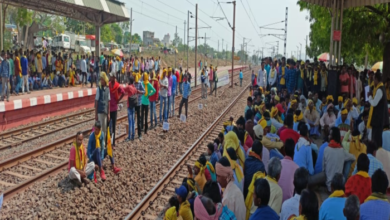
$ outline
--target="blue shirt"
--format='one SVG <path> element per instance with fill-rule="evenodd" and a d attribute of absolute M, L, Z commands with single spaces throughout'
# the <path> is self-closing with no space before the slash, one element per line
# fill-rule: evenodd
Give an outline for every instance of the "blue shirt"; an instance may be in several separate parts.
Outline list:
<path fill-rule="evenodd" d="M 285 72 L 286 82 L 286 86 L 288 90 L 289 93 L 293 93 L 296 85 L 296 69 L 286 69 Z"/>
<path fill-rule="evenodd" d="M 267 205 L 267 206 L 262 205 L 260 206 L 259 206 L 249 219 L 250 220 L 258 220 L 262 219 L 271 220 L 279 220 L 279 217 L 277 213 L 271 208 Z"/>
<path fill-rule="evenodd" d="M 310 144 L 305 140 L 301 140 L 304 138 L 300 138 L 297 143 L 295 147 L 294 154 L 294 161 L 299 167 L 303 167 L 307 169 L 308 170 L 310 175 L 313 175 L 314 173 L 313 163 L 312 154 L 312 150 Z"/>
<path fill-rule="evenodd" d="M 213 152 L 210 157 L 210 163 L 213 165 L 214 169 L 217 161 L 218 161 L 218 157 L 216 153 L 217 152 Z"/>
<path fill-rule="evenodd" d="M 375 157 L 371 154 L 367 154 L 368 157 L 370 162 L 369 166 L 369 170 L 368 173 L 371 178 L 372 176 L 378 168 L 379 169 L 384 170 L 382 163 Z M 354 174 L 358 173 L 357 172 L 357 167 L 356 165 L 353 173 Z"/>
<path fill-rule="evenodd" d="M 385 201 L 377 200 L 371 200 L 361 204 L 360 209 L 360 220 L 369 220 L 390 219 L 390 203 Z"/>
<path fill-rule="evenodd" d="M 319 220 L 344 220 L 346 219 L 343 213 L 343 211 L 345 204 L 346 198 L 334 197 L 325 200 L 322 204 L 320 208 L 319 216 Z"/>
<path fill-rule="evenodd" d="M 267 73 L 266 80 L 268 86 L 268 80 L 270 72 L 271 67 L 268 63 L 265 67 L 266 73 Z"/>
<path fill-rule="evenodd" d="M 338 116 L 335 122 L 335 127 L 337 127 L 341 124 L 345 124 L 350 125 L 350 120 L 349 122 L 348 118 L 344 121 L 346 122 L 342 122 L 342 120 L 341 115 L 339 118 Z"/>
<path fill-rule="evenodd" d="M 172 74 L 172 94 L 176 94 L 177 80 L 176 76 Z"/>
<path fill-rule="evenodd" d="M 322 144 L 319 150 L 317 159 L 314 170 L 314 174 L 316 174 L 322 172 L 322 164 L 324 153 L 325 148 L 328 146 L 328 142 L 326 142 Z"/>
<path fill-rule="evenodd" d="M 91 160 L 92 162 L 92 157 L 93 153 L 96 148 L 96 143 L 95 134 L 96 133 L 92 132 L 89 138 L 87 150 L 87 155 L 90 161 Z M 101 152 L 101 158 L 103 161 L 104 157 L 105 141 L 105 136 L 103 131 L 101 131 L 101 135 L 99 139 Z"/>
<path fill-rule="evenodd" d="M 1 71 L 0 69 L 1 73 L 1 77 L 8 78 L 10 77 L 10 68 L 9 61 L 7 60 L 3 60 L 1 63 Z"/>
<path fill-rule="evenodd" d="M 222 212 L 220 216 L 219 215 L 219 220 L 236 220 L 236 218 L 234 214 L 231 210 L 229 210 L 227 206 L 224 206 L 222 210 Z"/>
<path fill-rule="evenodd" d="M 239 76 L 240 79 L 243 79 L 243 75 L 242 71 L 240 71 Z"/>
<path fill-rule="evenodd" d="M 183 85 L 183 92 L 182 97 L 186 99 L 188 99 L 189 95 L 190 97 L 191 91 L 191 87 L 190 83 L 186 82 L 184 82 Z"/>
<path fill-rule="evenodd" d="M 293 126 L 293 130 L 297 132 L 299 132 L 298 129 L 299 122 L 294 122 Z M 309 132 L 310 130 L 310 126 L 307 122 L 306 124 L 307 125 Z"/>

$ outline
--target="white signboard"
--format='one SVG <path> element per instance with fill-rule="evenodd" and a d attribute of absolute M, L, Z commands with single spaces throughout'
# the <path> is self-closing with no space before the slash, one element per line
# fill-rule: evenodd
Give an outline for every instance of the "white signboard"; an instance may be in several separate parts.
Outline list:
<path fill-rule="evenodd" d="M 199 110 L 203 109 L 203 104 L 198 104 L 198 108 Z"/>

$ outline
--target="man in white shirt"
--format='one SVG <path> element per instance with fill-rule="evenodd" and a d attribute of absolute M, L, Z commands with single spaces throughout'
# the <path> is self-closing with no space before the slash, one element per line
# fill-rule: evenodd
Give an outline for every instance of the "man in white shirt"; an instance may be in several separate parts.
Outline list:
<path fill-rule="evenodd" d="M 273 62 L 271 62 L 271 66 L 269 75 L 268 82 L 269 88 L 276 87 L 276 83 L 277 77 L 278 74 Z"/>
<path fill-rule="evenodd" d="M 309 173 L 304 167 L 300 167 L 295 171 L 294 176 L 294 180 L 295 194 L 292 198 L 285 200 L 283 204 L 282 205 L 280 216 L 280 220 L 286 220 L 292 215 L 299 216 L 299 202 L 301 195 L 302 190 L 306 189 L 308 185 Z"/>
<path fill-rule="evenodd" d="M 261 68 L 258 72 L 257 80 L 257 84 L 258 86 L 263 88 L 264 90 L 266 87 L 266 83 L 265 79 L 266 75 L 267 74 L 265 69 L 264 68 L 264 62 L 263 60 L 261 64 Z"/>
<path fill-rule="evenodd" d="M 82 75 L 81 85 L 83 86 L 84 80 L 85 78 L 85 86 L 87 83 L 87 66 L 85 58 L 85 54 L 84 56 L 83 54 L 82 59 L 80 64 L 82 65 L 80 67 Z"/>

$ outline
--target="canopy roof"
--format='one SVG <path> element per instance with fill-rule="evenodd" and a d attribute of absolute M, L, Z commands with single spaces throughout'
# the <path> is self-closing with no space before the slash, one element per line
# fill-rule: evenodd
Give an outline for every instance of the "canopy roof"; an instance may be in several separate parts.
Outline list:
<path fill-rule="evenodd" d="M 120 2 L 116 0 L 0 0 L 0 3 L 3 3 L 15 6 L 34 10 L 47 13 L 59 15 L 69 18 L 91 23 L 100 26 L 104 24 L 118 22 L 129 21 L 129 11 L 125 7 L 124 3 Z"/>
<path fill-rule="evenodd" d="M 344 0 L 344 9 L 355 7 L 365 6 L 370 5 L 381 4 L 390 2 L 390 0 Z M 335 0 L 301 0 L 301 1 L 310 3 L 325 7 L 332 7 L 332 2 Z M 335 1 L 339 1 L 341 0 L 337 0 Z"/>

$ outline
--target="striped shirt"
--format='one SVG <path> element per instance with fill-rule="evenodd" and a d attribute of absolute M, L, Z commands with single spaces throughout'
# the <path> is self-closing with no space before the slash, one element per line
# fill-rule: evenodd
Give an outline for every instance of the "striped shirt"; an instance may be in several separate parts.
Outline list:
<path fill-rule="evenodd" d="M 145 91 L 143 86 L 142 83 L 138 82 L 139 83 L 134 83 L 135 88 L 139 91 L 145 92 L 143 91 Z M 141 99 L 143 94 L 138 94 L 138 98 L 137 102 L 138 100 L 137 106 L 140 106 L 141 104 L 141 100 L 143 99 Z"/>

